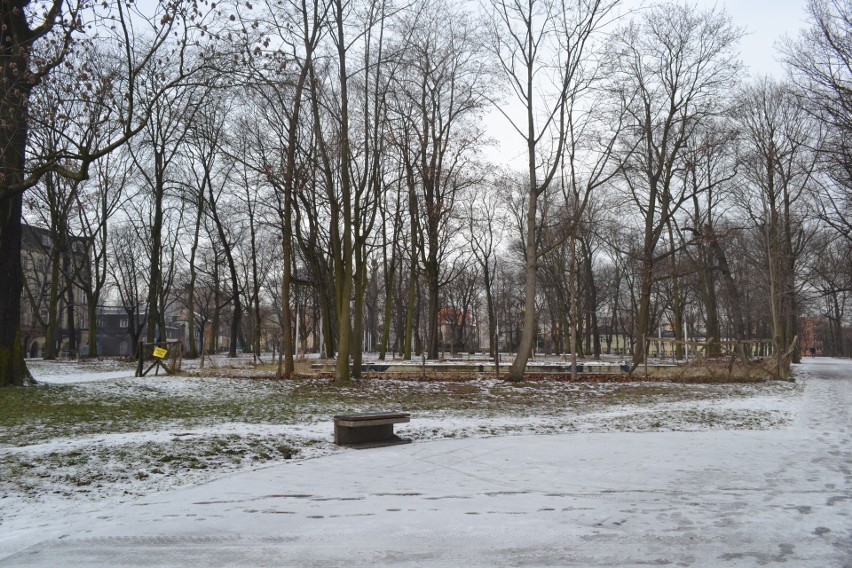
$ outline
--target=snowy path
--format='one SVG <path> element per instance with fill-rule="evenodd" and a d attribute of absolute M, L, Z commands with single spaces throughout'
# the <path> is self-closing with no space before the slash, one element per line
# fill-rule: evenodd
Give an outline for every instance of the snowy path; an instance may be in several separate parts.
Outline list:
<path fill-rule="evenodd" d="M 852 567 L 852 432 L 849 409 L 852 402 L 852 361 L 808 360 L 798 373 L 806 388 L 793 425 L 781 430 L 572 434 L 444 441 L 338 454 L 239 474 L 204 485 L 156 495 L 134 503 L 90 514 L 82 513 L 43 527 L 20 528 L 0 538 L 0 566 L 127 566 L 131 565 L 254 566 L 662 566 L 741 567 L 785 563 L 788 567 Z M 22 550 L 22 543 L 40 542 Z"/>

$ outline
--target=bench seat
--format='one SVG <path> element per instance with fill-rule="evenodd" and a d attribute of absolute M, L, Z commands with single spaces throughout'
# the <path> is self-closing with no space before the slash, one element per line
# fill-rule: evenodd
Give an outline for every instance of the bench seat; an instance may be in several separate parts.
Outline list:
<path fill-rule="evenodd" d="M 398 437 L 393 433 L 393 424 L 410 422 L 410 413 L 389 412 L 387 413 L 371 413 L 340 415 L 334 416 L 334 444 L 356 447 L 372 447 L 409 442 Z"/>

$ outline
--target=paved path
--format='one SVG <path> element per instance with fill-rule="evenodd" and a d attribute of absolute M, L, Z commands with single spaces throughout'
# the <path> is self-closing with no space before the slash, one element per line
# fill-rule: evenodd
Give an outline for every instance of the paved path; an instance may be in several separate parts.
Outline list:
<path fill-rule="evenodd" d="M 852 402 L 852 363 L 817 360 L 804 364 L 805 392 L 792 427 L 771 431 L 741 431 L 575 434 L 447 441 L 356 451 L 241 474 L 200 486 L 156 495 L 137 503 L 105 512 L 96 519 L 71 522 L 59 533 L 47 531 L 45 541 L 5 558 L 0 550 L 0 566 L 374 566 L 670 566 L 745 567 L 781 564 L 798 567 L 852 567 L 852 442 L 849 407 Z"/>

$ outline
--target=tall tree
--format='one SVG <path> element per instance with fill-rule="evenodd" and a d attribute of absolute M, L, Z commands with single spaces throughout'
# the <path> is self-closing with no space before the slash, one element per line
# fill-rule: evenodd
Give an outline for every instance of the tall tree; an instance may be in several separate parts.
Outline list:
<path fill-rule="evenodd" d="M 781 358 L 797 334 L 797 322 L 799 311 L 796 276 L 798 263 L 807 239 L 803 224 L 817 159 L 812 149 L 812 124 L 792 91 L 785 85 L 769 79 L 764 79 L 744 89 L 738 101 L 735 117 L 743 132 L 744 146 L 741 158 L 744 176 L 749 191 L 739 200 L 762 237 L 765 267 L 768 276 L 769 304 L 779 377 L 786 377 L 790 368 Z"/>
<path fill-rule="evenodd" d="M 386 165 L 384 158 L 387 143 L 385 133 L 387 129 L 388 117 L 387 90 L 394 75 L 394 66 L 386 64 L 387 22 L 393 7 L 384 0 L 369 2 L 361 17 L 363 29 L 363 47 L 360 54 L 359 77 L 355 85 L 358 117 L 354 148 L 357 161 L 352 163 L 353 168 L 353 239 L 354 283 L 352 329 L 352 376 L 360 379 L 364 351 L 365 301 L 367 286 L 373 267 L 370 262 L 370 252 L 373 247 L 374 231 L 381 206 L 383 193 L 387 188 L 385 181 Z"/>
<path fill-rule="evenodd" d="M 697 283 L 705 314 L 707 339 L 713 344 L 710 348 L 711 352 L 719 352 L 722 335 L 717 286 L 721 285 L 728 308 L 728 315 L 734 338 L 740 340 L 747 339 L 739 287 L 734 279 L 728 260 L 724 234 L 719 234 L 717 224 L 724 212 L 724 204 L 731 198 L 730 183 L 737 175 L 736 161 L 733 155 L 735 136 L 733 127 L 728 120 L 710 121 L 688 141 L 684 149 L 684 183 L 691 187 L 692 205 L 690 224 L 682 229 L 693 234 L 689 244 L 684 250 L 696 272 Z"/>
<path fill-rule="evenodd" d="M 260 164 L 252 164 L 274 188 L 276 208 L 280 223 L 283 260 L 280 285 L 281 315 L 281 357 L 277 373 L 279 377 L 290 377 L 294 368 L 293 356 L 294 344 L 292 334 L 293 320 L 290 307 L 291 286 L 293 279 L 292 268 L 295 264 L 296 248 L 293 242 L 293 228 L 294 208 L 298 206 L 296 195 L 300 150 L 304 150 L 303 138 L 306 130 L 303 110 L 306 100 L 306 91 L 315 52 L 327 29 L 328 2 L 318 1 L 291 0 L 285 3 L 265 1 L 265 9 L 257 19 L 261 39 L 256 46 L 248 43 L 244 46 L 246 60 L 250 62 L 248 83 L 261 102 L 258 106 L 260 116 L 269 127 L 258 131 Z M 264 38 L 275 38 L 274 45 Z"/>
<path fill-rule="evenodd" d="M 489 352 L 491 357 L 497 357 L 498 348 L 497 325 L 497 316 L 494 295 L 494 288 L 496 272 L 496 266 L 498 261 L 497 252 L 503 236 L 501 228 L 504 224 L 499 205 L 500 195 L 481 184 L 481 194 L 476 194 L 470 199 L 468 211 L 468 238 L 472 252 L 481 272 L 482 282 L 485 293 L 488 324 Z"/>
<path fill-rule="evenodd" d="M 491 44 L 510 89 L 523 110 L 523 117 L 513 117 L 498 106 L 525 144 L 527 152 L 527 185 L 524 249 L 525 263 L 525 303 L 521 341 L 509 375 L 511 380 L 521 381 L 532 350 L 536 333 L 536 293 L 538 260 L 544 251 L 539 248 L 539 229 L 545 222 L 538 206 L 539 198 L 551 188 L 551 183 L 559 170 L 566 138 L 571 92 L 579 81 L 584 83 L 583 66 L 593 47 L 595 37 L 612 13 L 618 0 L 576 0 L 569 2 L 546 0 L 528 0 L 524 2 L 511 2 L 507 0 L 492 0 L 487 7 L 492 20 Z"/>
<path fill-rule="evenodd" d="M 164 58 L 169 39 L 175 32 L 183 40 L 170 46 L 183 64 L 180 75 L 181 80 L 193 65 L 184 57 L 195 41 L 189 41 L 189 16 L 199 16 L 193 3 L 178 1 L 158 4 L 150 20 L 143 15 L 140 20 L 131 19 L 129 12 L 138 12 L 134 4 L 126 3 L 91 3 L 85 0 L 74 1 L 54 0 L 34 9 L 28 0 L 11 0 L 0 5 L 0 20 L 4 31 L 0 45 L 0 207 L 0 271 L 9 274 L 21 274 L 21 222 L 23 194 L 51 170 L 69 179 L 83 180 L 87 177 L 90 164 L 123 144 L 145 125 L 146 104 L 138 100 L 141 94 L 150 102 L 151 95 L 169 87 L 174 77 L 164 81 L 149 82 L 140 76 Z M 104 37 L 90 39 L 109 41 L 118 48 L 122 72 L 111 81 L 116 93 L 115 104 L 102 108 L 106 119 L 118 122 L 122 127 L 116 136 L 96 146 L 72 140 L 58 153 L 27 156 L 28 136 L 31 118 L 29 104 L 32 93 L 45 77 L 56 71 L 66 59 L 84 22 Z M 0 386 L 21 385 L 30 377 L 23 359 L 19 330 L 20 318 L 21 280 L 17 278 L 0 279 Z M 91 89 L 97 82 L 87 81 L 87 69 L 79 69 L 75 93 Z M 148 23 L 149 32 L 143 43 L 138 36 L 145 27 L 139 21 Z M 195 18 L 194 25 L 204 25 L 203 18 Z"/>
<path fill-rule="evenodd" d="M 164 272 L 168 270 L 168 265 L 164 264 L 164 252 L 163 239 L 169 198 L 178 196 L 180 184 L 177 168 L 195 117 L 200 107 L 200 92 L 187 88 L 179 88 L 171 91 L 167 96 L 154 102 L 151 115 L 142 133 L 131 147 L 134 163 L 144 183 L 151 214 L 150 220 L 147 224 L 149 269 L 146 342 L 160 341 L 165 338 L 165 318 L 164 307 L 160 301 L 165 291 Z"/>
<path fill-rule="evenodd" d="M 641 339 L 650 332 L 653 285 L 657 277 L 654 270 L 659 260 L 667 258 L 671 251 L 657 248 L 670 220 L 691 199 L 693 191 L 679 183 L 683 149 L 702 123 L 722 112 L 725 92 L 732 87 L 740 66 L 734 48 L 741 34 L 725 13 L 715 8 L 703 10 L 688 4 L 668 3 L 649 9 L 619 33 L 612 45 L 615 68 L 616 94 L 629 113 L 628 127 L 625 131 L 625 144 L 631 156 L 624 170 L 624 180 L 642 222 L 641 275 L 636 330 L 639 342 L 634 354 L 634 365 L 645 358 L 645 344 Z"/>
<path fill-rule="evenodd" d="M 801 32 L 798 39 L 789 41 L 784 46 L 785 62 L 792 72 L 792 77 L 805 108 L 827 128 L 819 147 L 823 166 L 828 178 L 823 198 L 820 202 L 823 220 L 830 224 L 848 241 L 852 241 L 852 5 L 846 0 L 808 0 L 807 7 L 809 26 Z"/>
<path fill-rule="evenodd" d="M 324 186 L 328 196 L 329 214 L 329 239 L 333 263 L 335 291 L 335 311 L 337 316 L 336 345 L 338 351 L 335 372 L 335 380 L 346 381 L 350 379 L 350 360 L 352 352 L 351 326 L 352 322 L 351 300 L 353 293 L 354 264 L 353 249 L 353 158 L 349 90 L 351 78 L 347 68 L 351 45 L 346 24 L 348 15 L 355 7 L 340 0 L 332 0 L 328 25 L 337 66 L 335 79 L 330 86 L 322 85 L 316 66 L 309 66 L 310 101 L 315 136 Z M 322 112 L 323 105 L 336 107 L 336 143 L 339 165 L 339 171 L 335 166 L 330 140 L 327 140 L 325 117 Z M 335 102 L 322 100 L 333 91 L 339 97 Z"/>
<path fill-rule="evenodd" d="M 108 238 L 108 270 L 112 284 L 118 295 L 119 303 L 127 316 L 127 331 L 130 342 L 130 354 L 134 351 L 146 322 L 144 316 L 144 304 L 147 294 L 145 288 L 147 276 L 143 260 L 137 252 L 144 246 L 138 234 L 130 225 L 124 225 L 111 232 Z"/>
<path fill-rule="evenodd" d="M 245 237 L 242 223 L 234 223 L 230 221 L 236 212 L 233 195 L 225 191 L 232 182 L 235 164 L 232 160 L 219 160 L 220 164 L 209 171 L 210 178 L 206 185 L 208 209 L 215 233 L 221 245 L 230 279 L 229 301 L 232 309 L 229 339 L 229 349 L 228 356 L 232 358 L 237 357 L 240 329 L 245 308 L 242 299 L 243 292 L 238 268 L 237 243 Z M 214 136 L 218 137 L 214 126 Z"/>
<path fill-rule="evenodd" d="M 384 226 L 381 230 L 381 250 L 384 280 L 384 306 L 382 328 L 379 351 L 379 360 L 385 360 L 387 351 L 389 347 L 390 334 L 394 309 L 394 294 L 396 287 L 397 273 L 401 271 L 402 262 L 401 253 L 401 241 L 403 233 L 403 185 L 401 180 L 397 180 L 395 191 L 388 191 L 384 193 L 382 217 L 385 221 Z"/>
<path fill-rule="evenodd" d="M 76 208 L 74 236 L 78 242 L 86 243 L 87 254 L 71 256 L 77 265 L 74 269 L 76 284 L 86 296 L 88 331 L 87 341 L 89 358 L 99 357 L 97 310 L 106 289 L 108 277 L 109 243 L 112 227 L 112 219 L 126 197 L 125 190 L 134 174 L 127 152 L 118 151 L 102 158 L 96 162 L 94 179 L 82 185 L 76 196 Z"/>
<path fill-rule="evenodd" d="M 396 136 L 409 146 L 400 153 L 407 173 L 406 179 L 416 187 L 410 188 L 417 196 L 416 206 L 420 216 L 418 227 L 423 233 L 416 241 L 428 289 L 427 326 L 427 350 L 429 359 L 438 357 L 440 272 L 448 236 L 448 225 L 452 218 L 458 193 L 467 183 L 462 173 L 469 165 L 475 145 L 481 141 L 483 128 L 478 118 L 486 102 L 485 98 L 491 79 L 481 33 L 472 17 L 462 8 L 450 2 L 421 0 L 415 4 L 403 22 L 401 32 L 404 39 L 396 54 L 402 65 L 393 86 L 394 94 L 400 99 L 395 105 L 395 116 L 407 135 Z"/>

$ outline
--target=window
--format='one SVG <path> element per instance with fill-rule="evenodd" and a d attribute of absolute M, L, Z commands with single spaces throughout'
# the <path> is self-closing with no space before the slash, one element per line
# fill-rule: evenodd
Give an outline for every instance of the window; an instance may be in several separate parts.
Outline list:
<path fill-rule="evenodd" d="M 120 328 L 125 329 L 128 327 L 128 318 L 122 318 L 120 321 Z"/>

